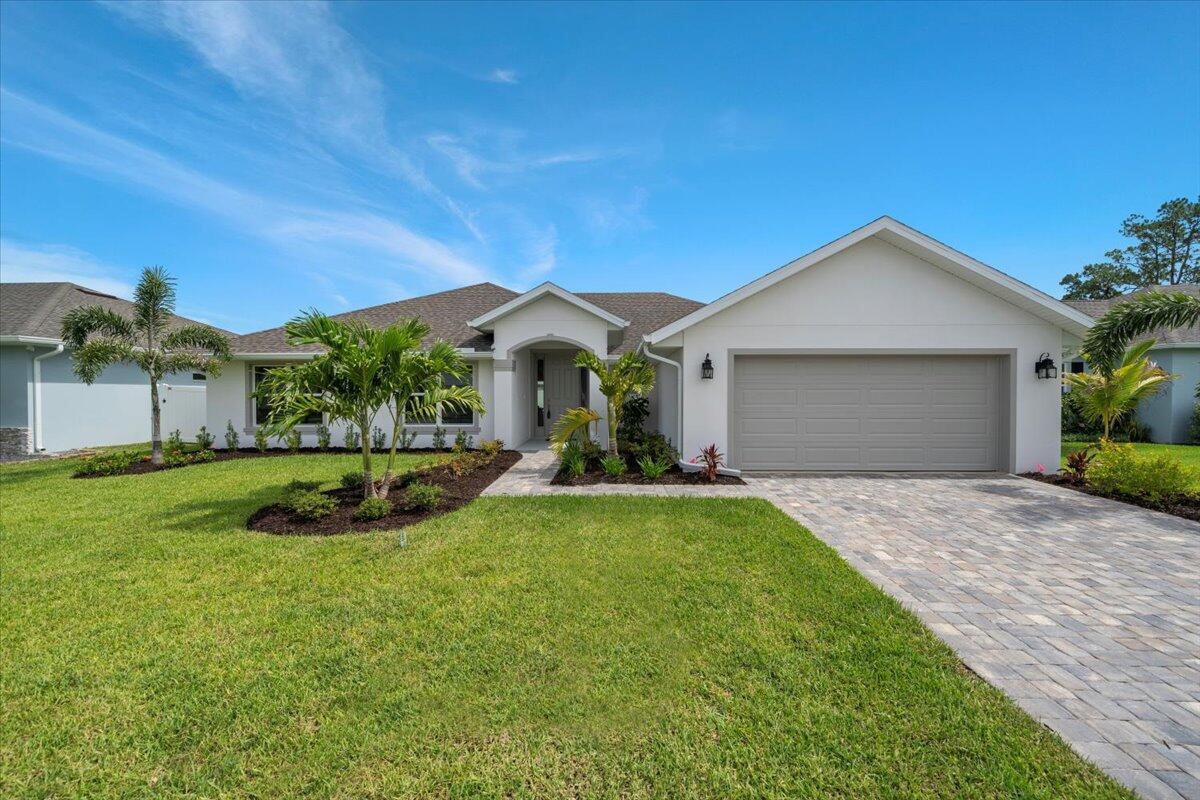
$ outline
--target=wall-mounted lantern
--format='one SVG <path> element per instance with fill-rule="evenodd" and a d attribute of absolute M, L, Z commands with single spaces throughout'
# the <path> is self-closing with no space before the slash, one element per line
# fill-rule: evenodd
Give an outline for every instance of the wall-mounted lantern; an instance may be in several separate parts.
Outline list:
<path fill-rule="evenodd" d="M 714 373 L 714 366 L 708 353 L 701 365 L 701 378 L 704 380 L 709 380 L 713 379 Z"/>
<path fill-rule="evenodd" d="M 1054 361 L 1048 352 L 1043 353 L 1035 365 L 1036 374 L 1038 379 L 1056 379 L 1058 376 L 1058 371 Z"/>

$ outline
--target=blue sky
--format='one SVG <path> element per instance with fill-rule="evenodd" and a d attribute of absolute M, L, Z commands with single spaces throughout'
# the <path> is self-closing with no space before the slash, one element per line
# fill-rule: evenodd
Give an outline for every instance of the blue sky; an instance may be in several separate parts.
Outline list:
<path fill-rule="evenodd" d="M 708 301 L 885 213 L 1054 295 L 1061 277 L 1120 243 L 1115 230 L 1125 215 L 1200 190 L 1200 3 L 1101 4 L 443 5 L 212 3 L 181 5 L 10 2 L 0 5 L 0 267 L 4 280 L 66 279 L 125 294 L 144 264 L 163 264 L 180 279 L 181 312 L 242 333 L 279 324 L 303 307 L 337 312 L 488 279 L 521 289 L 548 279 L 574 290 L 662 290 Z"/>

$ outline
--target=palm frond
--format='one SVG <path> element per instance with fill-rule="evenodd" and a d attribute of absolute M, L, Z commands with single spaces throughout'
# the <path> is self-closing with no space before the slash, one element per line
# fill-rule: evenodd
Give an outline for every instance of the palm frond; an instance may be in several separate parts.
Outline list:
<path fill-rule="evenodd" d="M 74 308 L 65 314 L 62 322 L 61 335 L 63 339 L 70 347 L 77 348 L 83 346 L 89 337 L 97 335 L 116 340 L 120 339 L 132 340 L 136 333 L 133 322 L 112 310 L 94 305 Z"/>
<path fill-rule="evenodd" d="M 1148 291 L 1115 306 L 1099 319 L 1087 334 L 1082 349 L 1085 356 L 1094 369 L 1104 372 L 1112 371 L 1130 341 L 1157 328 L 1173 328 L 1193 325 L 1200 321 L 1200 299 L 1180 292 Z"/>
<path fill-rule="evenodd" d="M 169 332 L 161 341 L 162 347 L 167 350 L 194 350 L 209 353 L 215 358 L 222 359 L 228 359 L 230 352 L 229 340 L 225 335 L 207 325 L 184 325 Z"/>
<path fill-rule="evenodd" d="M 170 322 L 174 314 L 176 303 L 176 282 L 161 265 L 144 268 L 134 293 L 134 319 L 138 329 L 152 339 L 159 339 L 159 334 Z"/>
<path fill-rule="evenodd" d="M 600 415 L 591 409 L 582 407 L 567 410 L 560 414 L 553 425 L 550 439 L 551 445 L 556 453 L 560 453 L 569 441 L 577 435 L 586 436 L 588 426 L 600 419 Z"/>
<path fill-rule="evenodd" d="M 80 380 L 89 385 L 93 383 L 107 367 L 117 363 L 137 362 L 139 353 L 128 341 L 120 338 L 92 338 L 73 351 L 72 356 L 73 371 Z"/>

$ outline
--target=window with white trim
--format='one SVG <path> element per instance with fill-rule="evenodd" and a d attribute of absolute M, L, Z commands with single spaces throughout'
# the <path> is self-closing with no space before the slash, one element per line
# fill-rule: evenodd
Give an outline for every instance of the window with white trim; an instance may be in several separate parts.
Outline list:
<path fill-rule="evenodd" d="M 265 424 L 270 410 L 266 399 L 257 395 L 251 395 L 253 418 L 252 423 L 256 426 Z M 254 365 L 253 370 L 252 391 L 256 391 L 261 380 L 266 376 L 267 370 L 283 365 L 268 364 L 270 365 Z M 323 423 L 323 415 L 319 412 L 311 412 L 298 424 L 309 425 L 316 425 Z"/>
<path fill-rule="evenodd" d="M 423 420 L 415 421 L 414 424 L 436 424 L 442 426 L 470 426 L 476 423 L 474 410 L 440 409 L 435 420 Z M 472 364 L 468 375 L 462 378 L 458 378 L 448 374 L 442 376 L 444 386 L 472 386 L 474 381 L 474 365 Z M 414 393 L 414 397 L 422 397 L 424 392 Z"/>

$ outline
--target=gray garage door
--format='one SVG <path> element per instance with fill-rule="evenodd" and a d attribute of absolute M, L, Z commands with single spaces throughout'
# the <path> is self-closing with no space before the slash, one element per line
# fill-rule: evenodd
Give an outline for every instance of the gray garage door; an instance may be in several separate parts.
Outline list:
<path fill-rule="evenodd" d="M 754 356 L 735 357 L 731 453 L 734 465 L 747 470 L 888 470 L 939 471 L 1000 469 L 1004 458 L 1002 446 L 1001 357 L 993 356 Z"/>

